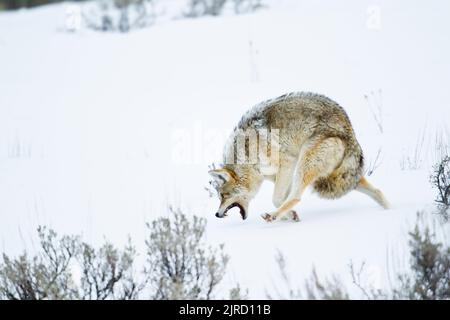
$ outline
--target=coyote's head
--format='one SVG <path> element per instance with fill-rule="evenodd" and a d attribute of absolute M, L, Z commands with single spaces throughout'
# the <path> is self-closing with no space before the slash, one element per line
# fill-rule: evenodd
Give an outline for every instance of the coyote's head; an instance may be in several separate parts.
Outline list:
<path fill-rule="evenodd" d="M 220 205 L 215 217 L 221 218 L 225 217 L 230 209 L 234 207 L 238 207 L 243 220 L 247 218 L 249 202 L 254 197 L 261 182 L 260 182 L 258 177 L 252 177 L 251 173 L 247 172 L 244 174 L 238 173 L 234 170 L 229 168 L 218 169 L 210 170 L 209 173 L 213 178 L 212 184 L 217 191 L 220 201 Z"/>

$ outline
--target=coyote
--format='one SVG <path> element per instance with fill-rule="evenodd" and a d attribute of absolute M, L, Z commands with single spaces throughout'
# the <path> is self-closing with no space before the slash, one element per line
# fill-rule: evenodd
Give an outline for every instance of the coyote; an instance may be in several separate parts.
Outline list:
<path fill-rule="evenodd" d="M 247 218 L 249 202 L 253 199 L 265 178 L 275 183 L 272 201 L 277 210 L 262 215 L 263 219 L 270 222 L 283 217 L 298 221 L 298 214 L 292 209 L 298 204 L 305 189 L 309 186 L 323 198 L 335 199 L 343 196 L 352 190 L 357 190 L 369 196 L 384 208 L 389 208 L 389 204 L 380 190 L 373 187 L 363 175 L 364 165 L 363 152 L 357 140 L 349 118 L 343 108 L 332 100 L 322 95 L 303 92 L 299 93 L 290 93 L 258 104 L 245 114 L 235 128 L 224 148 L 224 162 L 219 169 L 215 169 L 208 171 L 213 178 L 210 183 L 215 187 L 221 202 L 215 217 L 223 218 L 231 208 L 238 207 L 243 220 Z M 236 161 L 236 154 L 248 156 L 252 147 L 250 131 L 271 133 L 259 135 L 257 139 L 253 139 L 262 150 L 267 145 L 265 158 L 260 154 L 256 161 Z M 244 132 L 245 138 L 241 139 Z"/>

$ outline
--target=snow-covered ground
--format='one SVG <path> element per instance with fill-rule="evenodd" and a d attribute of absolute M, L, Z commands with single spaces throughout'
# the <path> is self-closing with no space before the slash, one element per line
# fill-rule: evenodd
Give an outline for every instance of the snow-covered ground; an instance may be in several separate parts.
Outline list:
<path fill-rule="evenodd" d="M 436 136 L 449 140 L 450 110 L 450 41 L 450 1 L 366 1 L 271 0 L 267 8 L 251 14 L 195 19 L 165 19 L 148 28 L 126 34 L 94 32 L 83 28 L 76 32 L 64 32 L 67 3 L 0 14 L 0 250 L 13 254 L 36 247 L 35 230 L 39 224 L 49 225 L 60 233 L 82 233 L 88 241 L 98 244 L 106 237 L 120 246 L 130 234 L 141 253 L 145 236 L 145 222 L 167 213 L 168 202 L 208 219 L 208 240 L 211 244 L 224 243 L 231 259 L 224 287 L 238 282 L 249 289 L 251 298 L 262 298 L 281 282 L 273 259 L 277 248 L 285 254 L 293 281 L 301 284 L 315 265 L 320 275 L 340 274 L 349 285 L 348 263 L 365 261 L 375 282 L 381 286 L 388 286 L 389 265 L 404 265 L 407 258 L 407 232 L 414 223 L 417 210 L 432 209 L 434 195 L 427 178 L 436 157 Z M 242 221 L 236 211 L 227 219 L 214 218 L 219 200 L 209 197 L 204 188 L 208 182 L 208 164 L 221 160 L 222 141 L 247 109 L 258 102 L 291 91 L 311 91 L 325 94 L 340 103 L 348 112 L 369 164 L 381 149 L 379 165 L 369 180 L 383 190 L 394 208 L 385 212 L 363 194 L 352 193 L 340 200 L 327 201 L 307 192 L 298 208 L 302 221 L 298 223 L 279 222 L 267 224 L 258 215 L 272 210 L 271 197 L 272 185 L 267 182 L 251 205 L 248 220 Z M 382 131 L 374 119 L 373 112 L 382 120 Z"/>

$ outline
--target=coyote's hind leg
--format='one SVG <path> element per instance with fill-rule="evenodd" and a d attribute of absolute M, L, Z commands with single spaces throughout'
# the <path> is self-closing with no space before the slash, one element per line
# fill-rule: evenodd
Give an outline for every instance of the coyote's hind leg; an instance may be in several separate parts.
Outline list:
<path fill-rule="evenodd" d="M 345 148 L 343 142 L 338 138 L 326 138 L 326 139 L 308 144 L 302 151 L 298 160 L 296 166 L 289 194 L 282 204 L 272 214 L 264 214 L 262 217 L 269 222 L 278 219 L 291 210 L 300 200 L 302 194 L 308 185 L 312 184 L 317 178 L 328 176 L 339 164 L 343 159 Z"/>
<path fill-rule="evenodd" d="M 299 222 L 300 220 L 299 216 L 296 210 L 289 210 L 287 213 L 280 217 L 280 220 L 289 221 Z"/>

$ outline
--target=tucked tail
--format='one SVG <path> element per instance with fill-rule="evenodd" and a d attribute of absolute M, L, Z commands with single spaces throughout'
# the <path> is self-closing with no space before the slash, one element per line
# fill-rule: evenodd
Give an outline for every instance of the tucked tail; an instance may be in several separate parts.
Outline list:
<path fill-rule="evenodd" d="M 366 179 L 365 177 L 361 177 L 361 178 L 356 189 L 356 190 L 361 192 L 367 195 L 377 202 L 377 203 L 385 209 L 389 209 L 390 208 L 390 204 L 389 203 L 381 191 L 372 186 Z"/>

